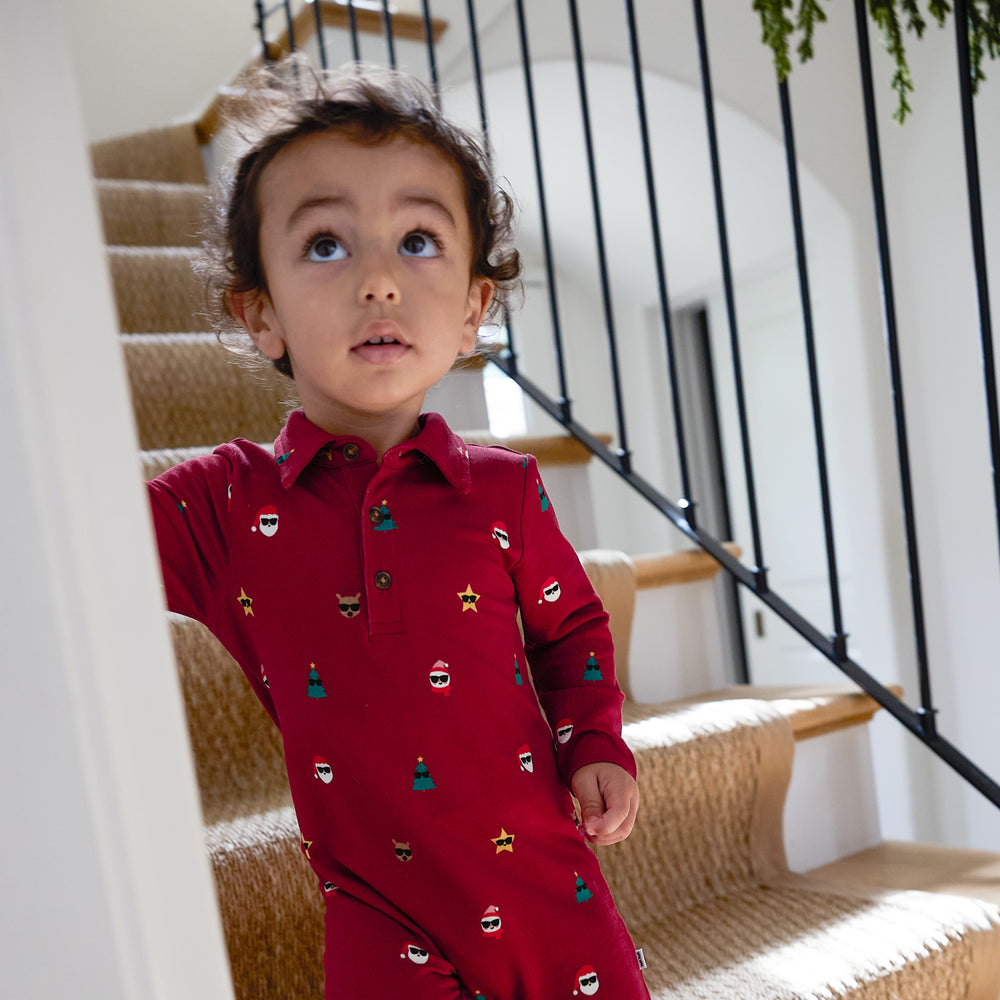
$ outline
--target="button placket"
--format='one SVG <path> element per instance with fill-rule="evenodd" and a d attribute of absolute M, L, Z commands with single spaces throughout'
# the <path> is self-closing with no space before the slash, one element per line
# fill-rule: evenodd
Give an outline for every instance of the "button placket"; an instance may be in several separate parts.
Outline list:
<path fill-rule="evenodd" d="M 380 530 L 387 517 L 381 498 L 390 495 L 394 472 L 384 465 L 368 484 L 364 503 L 360 510 L 365 571 L 369 592 L 370 627 L 372 634 L 400 632 L 402 615 L 397 571 L 398 567 L 397 540 L 402 530 Z"/>

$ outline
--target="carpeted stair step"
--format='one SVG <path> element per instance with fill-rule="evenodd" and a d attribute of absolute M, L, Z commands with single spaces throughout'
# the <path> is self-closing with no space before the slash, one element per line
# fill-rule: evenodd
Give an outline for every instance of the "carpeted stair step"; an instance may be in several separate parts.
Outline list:
<path fill-rule="evenodd" d="M 170 615 L 170 630 L 181 683 L 204 819 L 207 825 L 286 807 L 291 803 L 284 764 L 280 734 L 254 694 L 235 661 L 204 625 L 182 616 Z"/>
<path fill-rule="evenodd" d="M 207 192 L 206 185 L 157 182 L 141 180 L 97 180 L 96 186 L 105 242 L 112 246 L 196 246 Z"/>
<path fill-rule="evenodd" d="M 240 1000 L 323 1000 L 323 897 L 305 857 L 293 808 L 286 808 L 214 824 L 206 828 L 206 844 L 210 856 L 230 962 L 235 996 Z"/>
<path fill-rule="evenodd" d="M 625 919 L 649 965 L 646 975 L 654 1000 L 707 1000 L 725 996 L 785 1000 L 815 998 L 955 1000 L 994 1000 L 1000 991 L 1000 911 L 980 901 L 920 892 L 890 893 L 791 874 L 784 863 L 782 809 L 795 747 L 790 720 L 771 704 L 750 699 L 671 706 L 627 706 L 626 738 L 638 757 L 643 800 L 641 819 L 627 842 L 598 852 Z"/>
<path fill-rule="evenodd" d="M 145 180 L 203 184 L 206 180 L 205 170 L 194 122 L 189 122 L 166 127 L 154 129 L 93 143 L 90 148 L 93 173 L 98 178 Z"/>
<path fill-rule="evenodd" d="M 274 441 L 294 398 L 294 385 L 273 369 L 251 369 L 234 362 L 231 354 L 212 334 L 123 334 L 121 338 L 141 449 L 175 448 L 198 445 L 214 445 L 239 437 L 269 443 Z"/>
<path fill-rule="evenodd" d="M 203 332 L 210 328 L 205 316 L 206 302 L 201 282 L 191 269 L 197 250 L 189 247 L 131 247 L 115 246 L 108 248 L 108 260 L 119 317 L 119 328 L 122 333 Z"/>

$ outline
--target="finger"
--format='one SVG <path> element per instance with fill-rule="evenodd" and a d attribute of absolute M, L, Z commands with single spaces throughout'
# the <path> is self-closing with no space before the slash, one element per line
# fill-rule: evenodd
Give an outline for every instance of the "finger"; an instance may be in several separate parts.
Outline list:
<path fill-rule="evenodd" d="M 579 802 L 584 828 L 589 836 L 597 831 L 605 810 L 604 799 L 595 775 L 578 773 L 578 777 L 573 783 L 573 792 Z"/>
<path fill-rule="evenodd" d="M 620 842 L 627 838 L 633 829 L 637 815 L 639 799 L 638 793 L 635 789 L 630 795 L 628 807 L 625 817 L 618 826 L 608 829 L 593 838 L 593 842 L 600 846 L 605 846 Z"/>
<path fill-rule="evenodd" d="M 630 808 L 628 791 L 617 783 L 609 783 L 603 790 L 602 803 L 602 808 L 598 810 L 592 822 L 587 824 L 588 833 L 593 836 L 604 837 L 612 835 L 627 819 Z"/>

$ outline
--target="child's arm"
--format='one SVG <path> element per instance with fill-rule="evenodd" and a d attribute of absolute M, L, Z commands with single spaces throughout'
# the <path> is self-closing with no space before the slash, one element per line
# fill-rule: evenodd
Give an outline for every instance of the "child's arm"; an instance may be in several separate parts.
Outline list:
<path fill-rule="evenodd" d="M 217 453 L 174 466 L 147 484 L 168 609 L 211 626 L 217 616 L 229 564 L 229 527 L 227 515 L 231 477 L 230 463 Z"/>
<path fill-rule="evenodd" d="M 590 770 L 577 781 L 576 775 L 593 764 L 617 765 L 613 770 L 599 769 L 604 778 L 597 784 L 613 796 L 607 803 L 610 817 L 601 823 L 592 815 L 597 835 L 626 834 L 621 825 L 628 822 L 629 806 L 612 827 L 613 819 L 620 814 L 622 778 L 635 779 L 635 760 L 621 738 L 621 706 L 624 698 L 615 678 L 613 649 L 607 615 L 568 540 L 562 535 L 533 458 L 527 457 L 524 468 L 525 476 L 520 529 L 521 552 L 511 571 L 521 611 L 526 648 L 538 697 L 553 729 L 558 735 L 556 750 L 560 772 L 568 787 L 575 783 L 587 788 L 592 803 L 597 801 Z M 631 802 L 634 791 L 629 789 L 625 797 Z"/>

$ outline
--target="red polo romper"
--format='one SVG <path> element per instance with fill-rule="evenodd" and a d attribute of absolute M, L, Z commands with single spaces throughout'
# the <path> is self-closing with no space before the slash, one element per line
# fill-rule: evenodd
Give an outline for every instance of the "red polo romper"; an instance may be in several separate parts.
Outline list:
<path fill-rule="evenodd" d="M 424 414 L 418 434 L 377 458 L 359 437 L 332 437 L 296 411 L 270 451 L 240 439 L 175 467 L 149 485 L 169 609 L 205 623 L 233 655 L 282 734 L 288 776 L 306 854 L 326 900 L 326 997 L 350 1000 L 459 1000 L 550 1000 L 595 995 L 605 1000 L 648 997 L 631 941 L 575 817 L 567 783 L 576 768 L 595 761 L 613 761 L 635 774 L 633 757 L 621 740 L 621 702 L 606 614 L 557 522 L 533 458 L 501 448 L 467 447 L 438 414 Z"/>

